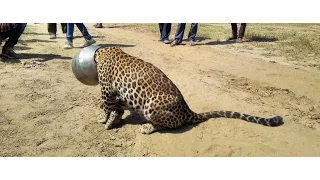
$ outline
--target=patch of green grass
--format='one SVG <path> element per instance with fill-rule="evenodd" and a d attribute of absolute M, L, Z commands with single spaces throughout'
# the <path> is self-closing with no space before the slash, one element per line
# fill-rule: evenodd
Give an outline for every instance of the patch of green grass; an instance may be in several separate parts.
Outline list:
<path fill-rule="evenodd" d="M 273 54 L 286 57 L 288 60 L 301 61 L 316 60 L 320 65 L 320 24 L 315 24 L 299 23 L 295 24 L 291 23 L 252 23 L 254 24 L 249 23 L 246 28 L 245 39 L 248 40 L 247 44 L 252 46 L 261 48 L 265 50 L 267 54 Z M 197 36 L 198 40 L 206 40 L 210 42 L 215 41 L 221 42 L 231 35 L 231 25 L 228 23 L 199 23 Z M 146 33 L 150 33 L 159 35 L 159 29 L 156 23 L 149 24 L 143 23 L 145 24 L 129 24 L 126 28 L 139 30 L 141 32 Z M 177 24 L 173 22 L 170 38 L 173 39 L 176 29 Z M 191 24 L 187 23 L 186 29 L 184 37 L 186 38 Z M 214 45 L 215 43 L 209 43 Z"/>
<path fill-rule="evenodd" d="M 263 42 L 273 42 L 278 40 L 278 38 L 272 35 L 261 34 L 256 32 L 248 32 L 250 33 L 246 33 L 246 39 L 250 40 L 248 41 Z"/>

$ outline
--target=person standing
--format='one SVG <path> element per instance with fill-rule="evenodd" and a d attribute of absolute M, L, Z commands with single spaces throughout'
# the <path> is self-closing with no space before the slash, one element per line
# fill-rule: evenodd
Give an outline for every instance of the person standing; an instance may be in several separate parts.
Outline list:
<path fill-rule="evenodd" d="M 4 39 L 8 38 L 2 49 L 2 56 L 10 59 L 14 59 L 18 58 L 17 54 L 15 53 L 13 49 L 16 44 L 17 44 L 20 37 L 24 31 L 26 27 L 27 23 L 0 23 L 0 45 Z"/>
<path fill-rule="evenodd" d="M 227 41 L 236 40 L 238 41 L 236 42 L 243 42 L 243 38 L 245 33 L 246 25 L 246 23 L 241 23 L 240 25 L 239 36 L 238 33 L 237 23 L 231 23 L 232 35 L 232 36 L 227 39 Z"/>
<path fill-rule="evenodd" d="M 160 38 L 159 41 L 161 41 L 165 43 L 166 44 L 170 44 L 171 40 L 170 42 L 169 37 L 171 30 L 171 23 L 159 23 Z"/>
<path fill-rule="evenodd" d="M 169 45 L 172 47 L 181 44 L 181 43 L 183 39 L 185 29 L 186 25 L 186 23 L 179 23 L 177 27 L 177 28 L 174 41 Z M 190 44 L 190 46 L 195 46 L 195 40 L 198 28 L 198 23 L 191 23 L 191 25 L 188 36 L 188 40 Z"/>
<path fill-rule="evenodd" d="M 47 29 L 50 36 L 50 39 L 56 39 L 57 29 L 57 23 L 47 23 Z M 61 23 L 61 28 L 64 35 L 66 32 L 66 23 Z"/>
<path fill-rule="evenodd" d="M 65 44 L 64 49 L 72 49 L 73 47 L 73 41 L 74 25 L 76 25 L 78 29 L 79 29 L 82 34 L 84 38 L 84 42 L 79 46 L 82 47 L 86 47 L 91 45 L 95 43 L 96 42 L 89 33 L 84 23 L 67 23 L 67 27 L 66 38 L 67 40 Z"/>

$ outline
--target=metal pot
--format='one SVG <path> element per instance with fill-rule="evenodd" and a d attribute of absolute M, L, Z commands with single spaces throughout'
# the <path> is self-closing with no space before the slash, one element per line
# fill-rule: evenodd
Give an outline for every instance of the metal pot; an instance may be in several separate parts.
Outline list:
<path fill-rule="evenodd" d="M 78 80 L 82 83 L 86 85 L 94 86 L 99 84 L 98 78 L 97 67 L 96 63 L 94 60 L 95 51 L 101 47 L 95 45 L 91 45 L 82 49 L 81 51 L 76 54 L 72 60 L 72 69 L 73 73 Z"/>

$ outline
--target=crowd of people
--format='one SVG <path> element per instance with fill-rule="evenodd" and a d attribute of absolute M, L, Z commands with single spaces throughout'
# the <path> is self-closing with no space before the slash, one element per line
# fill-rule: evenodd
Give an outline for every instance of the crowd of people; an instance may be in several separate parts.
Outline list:
<path fill-rule="evenodd" d="M 171 30 L 171 23 L 159 23 L 160 38 L 159 41 L 161 41 L 165 43 L 166 44 L 170 44 L 171 47 L 181 44 L 184 36 L 185 26 L 186 28 L 186 23 L 180 23 L 177 25 L 177 29 L 174 38 L 175 39 L 171 42 L 169 39 L 170 34 Z M 231 23 L 232 35 L 231 37 L 227 38 L 227 42 L 228 41 L 236 40 L 238 42 L 242 42 L 245 33 L 246 23 L 241 23 L 239 33 L 238 32 L 237 23 Z M 198 23 L 191 23 L 190 29 L 188 35 L 188 39 L 190 46 L 195 46 L 196 36 L 198 29 Z"/>
<path fill-rule="evenodd" d="M 2 57 L 6 58 L 13 59 L 17 58 L 17 54 L 13 50 L 14 46 L 17 44 L 20 37 L 24 31 L 27 23 L 0 23 L 0 46 L 2 43 L 2 41 L 6 40 L 2 49 Z M 92 38 L 92 37 L 83 23 L 61 23 L 62 34 L 65 34 L 66 40 L 64 47 L 64 49 L 72 49 L 74 36 L 73 37 L 74 29 L 74 25 L 78 28 L 82 35 L 84 39 L 83 43 L 78 46 L 83 47 L 87 47 L 97 42 Z M 174 38 L 171 42 L 169 38 L 171 31 L 171 23 L 159 23 L 160 38 L 159 41 L 168 44 L 172 47 L 181 44 L 183 39 L 186 26 L 186 23 L 178 23 Z M 240 25 L 239 34 L 238 31 L 237 23 L 231 23 L 232 35 L 226 41 L 231 41 L 236 40 L 236 42 L 242 42 L 245 32 L 246 27 L 246 23 L 241 23 Z M 198 23 L 191 23 L 190 29 L 188 35 L 188 39 L 190 46 L 196 46 L 196 37 L 198 29 Z M 50 39 L 55 39 L 57 36 L 57 23 L 48 23 L 47 28 Z M 96 28 L 103 28 L 103 23 L 97 23 L 93 26 Z"/>

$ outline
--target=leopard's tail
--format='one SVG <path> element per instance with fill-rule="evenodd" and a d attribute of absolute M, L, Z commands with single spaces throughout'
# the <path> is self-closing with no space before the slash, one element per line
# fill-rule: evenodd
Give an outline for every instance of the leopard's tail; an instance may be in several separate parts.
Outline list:
<path fill-rule="evenodd" d="M 229 111 L 211 111 L 213 112 L 209 112 L 196 114 L 191 118 L 191 123 L 198 123 L 206 121 L 212 118 L 217 118 L 222 117 L 239 119 L 254 123 L 261 124 L 267 126 L 278 126 L 283 124 L 283 120 L 282 117 L 278 116 L 277 116 L 270 118 L 264 118 L 250 115 L 237 112 Z"/>

